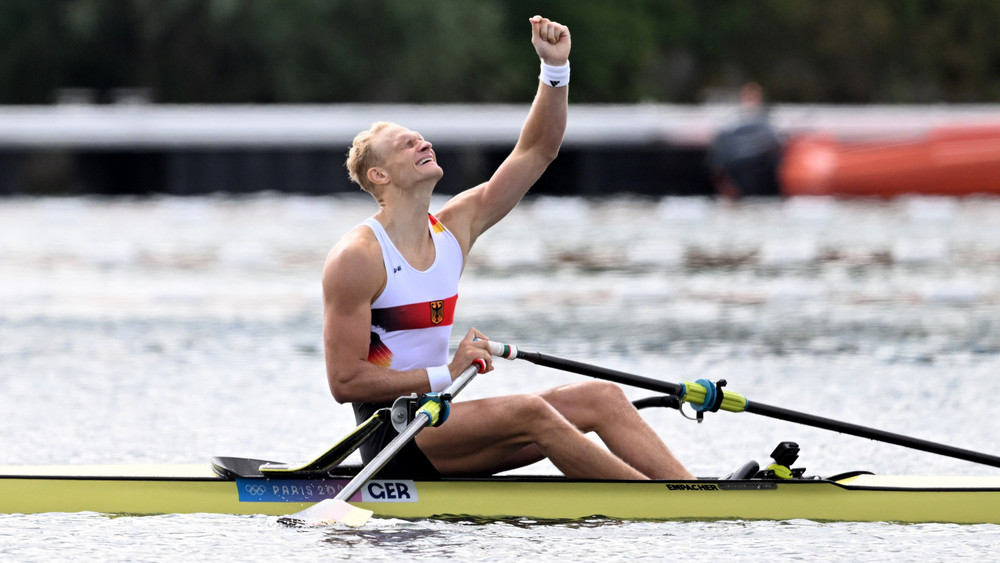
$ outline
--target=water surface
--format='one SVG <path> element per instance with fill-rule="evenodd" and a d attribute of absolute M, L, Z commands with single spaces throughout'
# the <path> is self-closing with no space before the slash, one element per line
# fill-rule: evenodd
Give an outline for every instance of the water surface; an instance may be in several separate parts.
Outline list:
<path fill-rule="evenodd" d="M 730 388 L 758 401 L 995 454 L 1000 453 L 1000 427 L 993 397 L 1000 385 L 1000 201 L 993 199 L 810 200 L 723 202 L 695 199 L 539 199 L 525 202 L 477 244 L 462 282 L 455 341 L 470 326 L 528 349 L 673 381 L 725 378 Z M 367 196 L 312 198 L 267 195 L 248 198 L 60 199 L 0 199 L 0 432 L 4 464 L 203 462 L 215 454 L 296 460 L 322 450 L 354 426 L 350 408 L 334 403 L 326 386 L 322 354 L 319 274 L 326 252 L 337 237 L 375 210 Z M 524 555 L 544 560 L 691 557 L 894 560 L 954 559 L 992 554 L 1000 547 L 1000 526 L 914 525 L 806 522 L 498 522 L 378 521 L 363 529 L 288 529 L 265 516 L 183 515 L 114 518 L 97 514 L 0 515 L 0 558 L 16 560 L 172 560 L 176 558 L 399 559 L 507 560 Z M 815 475 L 865 468 L 877 473 L 997 475 L 1000 470 L 751 415 L 716 413 L 699 425 L 671 411 L 644 411 L 644 416 L 697 475 L 720 475 L 751 458 L 763 462 L 778 441 L 795 440 L 803 448 L 799 464 Z M 462 392 L 464 398 L 534 390 L 580 378 L 518 361 L 503 364 Z M 555 473 L 551 464 L 540 463 L 521 472 Z M 633 399 L 649 394 L 630 389 Z"/>

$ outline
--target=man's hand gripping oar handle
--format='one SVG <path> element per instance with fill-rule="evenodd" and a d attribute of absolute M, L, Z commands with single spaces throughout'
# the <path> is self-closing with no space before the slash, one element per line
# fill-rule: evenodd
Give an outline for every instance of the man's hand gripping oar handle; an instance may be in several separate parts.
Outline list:
<path fill-rule="evenodd" d="M 347 502 L 410 441 L 424 428 L 437 422 L 441 409 L 441 402 L 429 401 L 422 405 L 416 412 L 413 421 L 402 431 L 333 498 L 324 500 L 295 514 L 281 518 L 281 522 L 295 524 L 305 523 L 311 525 L 342 523 L 352 526 L 361 526 L 371 518 L 374 512 L 353 506 Z M 477 359 L 460 374 L 442 393 L 454 397 L 479 373 L 486 370 L 486 362 L 481 359 Z"/>

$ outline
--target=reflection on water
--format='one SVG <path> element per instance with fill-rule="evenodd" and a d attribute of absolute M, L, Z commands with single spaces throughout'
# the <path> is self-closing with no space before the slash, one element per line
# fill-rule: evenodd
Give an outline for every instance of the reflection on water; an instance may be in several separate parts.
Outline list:
<path fill-rule="evenodd" d="M 728 379 L 729 388 L 758 401 L 996 454 L 1000 430 L 990 397 L 1000 385 L 1000 200 L 919 198 L 888 201 L 811 199 L 722 202 L 693 198 L 583 200 L 544 198 L 525 202 L 477 243 L 461 286 L 456 335 L 473 325 L 495 338 L 542 352 L 672 381 Z M 330 399 L 323 366 L 319 274 L 327 250 L 339 236 L 375 210 L 369 197 L 317 198 L 262 196 L 240 199 L 213 197 L 146 199 L 6 199 L 0 201 L 0 429 L 6 464 L 201 462 L 215 454 L 298 460 L 324 449 L 354 425 L 350 409 Z M 642 557 L 699 553 L 728 554 L 750 559 L 783 555 L 822 560 L 835 550 L 839 557 L 867 559 L 875 549 L 909 560 L 930 552 L 958 558 L 999 542 L 998 527 L 791 523 L 641 523 L 598 520 L 568 523 L 445 521 L 401 523 L 365 530 L 287 530 L 263 518 L 184 516 L 105 520 L 95 515 L 0 516 L 0 555 L 32 559 L 43 544 L 50 555 L 118 553 L 120 559 L 166 559 L 172 550 L 282 557 L 384 559 L 448 555 L 466 560 L 494 560 L 529 554 L 544 559 L 588 559 L 627 552 Z M 668 410 L 647 409 L 642 413 L 697 475 L 720 475 L 750 458 L 764 462 L 777 442 L 790 439 L 802 445 L 801 463 L 811 475 L 865 469 L 880 473 L 995 474 L 999 470 L 745 414 L 716 413 L 697 425 Z M 494 373 L 471 384 L 462 398 L 526 391 L 579 380 L 576 376 L 520 362 L 502 362 Z M 146 552 L 123 544 L 121 536 L 148 543 Z M 54 538 L 54 527 L 74 536 L 72 543 Z M 554 472 L 543 462 L 525 472 Z M 633 399 L 648 393 L 628 389 Z"/>
<path fill-rule="evenodd" d="M 400 522 L 387 526 L 375 522 L 372 526 L 364 528 L 350 528 L 338 527 L 324 531 L 324 542 L 335 548 L 362 548 L 391 549 L 403 554 L 419 555 L 435 549 L 446 549 L 453 548 L 461 541 L 459 534 L 449 533 L 446 529 L 433 528 L 405 522 Z"/>

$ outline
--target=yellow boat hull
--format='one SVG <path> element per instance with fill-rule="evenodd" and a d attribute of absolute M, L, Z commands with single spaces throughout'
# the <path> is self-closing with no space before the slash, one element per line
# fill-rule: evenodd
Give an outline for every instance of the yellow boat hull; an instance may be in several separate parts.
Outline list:
<path fill-rule="evenodd" d="M 1000 523 L 1000 477 L 961 477 L 881 476 L 862 474 L 831 480 L 820 479 L 723 481 L 577 481 L 554 477 L 501 477 L 432 481 L 378 480 L 368 483 L 352 502 L 375 513 L 376 517 L 413 519 L 460 517 L 483 518 L 580 519 L 595 516 L 628 520 L 787 520 Z M 0 467 L 0 513 L 92 512 L 121 514 L 204 513 L 288 515 L 339 492 L 350 477 L 323 479 L 230 479 L 217 476 L 208 464 L 195 465 Z"/>

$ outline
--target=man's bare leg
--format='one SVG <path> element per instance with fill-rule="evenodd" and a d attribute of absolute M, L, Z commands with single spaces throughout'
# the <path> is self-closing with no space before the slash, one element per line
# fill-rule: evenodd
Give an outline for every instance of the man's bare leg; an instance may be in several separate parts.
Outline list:
<path fill-rule="evenodd" d="M 646 475 L 590 440 L 541 395 L 512 395 L 454 404 L 448 421 L 440 427 L 427 429 L 417 436 L 416 440 L 421 449 L 438 470 L 445 474 L 469 474 L 498 471 L 512 468 L 511 460 L 515 458 L 526 463 L 546 457 L 568 477 L 604 479 L 647 479 Z M 532 456 L 532 446 L 542 455 Z"/>
<path fill-rule="evenodd" d="M 546 391 L 540 394 L 582 432 L 595 432 L 614 454 L 651 479 L 691 479 L 695 478 L 676 458 L 660 438 L 641 416 L 618 385 L 600 380 L 562 386 Z"/>

